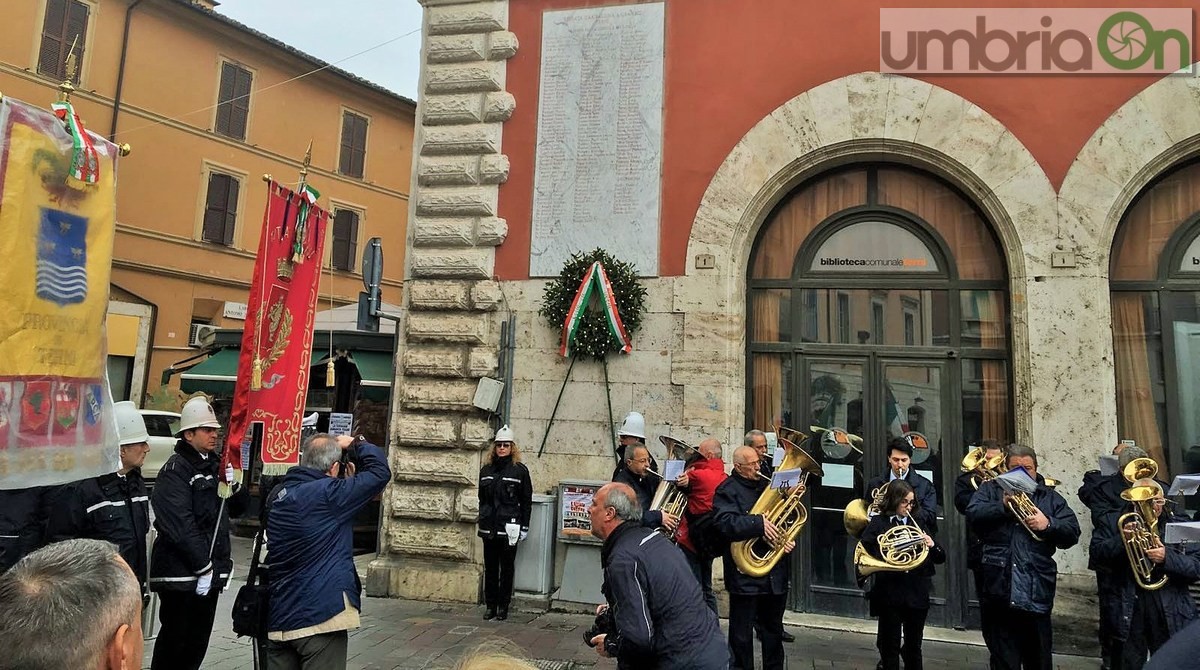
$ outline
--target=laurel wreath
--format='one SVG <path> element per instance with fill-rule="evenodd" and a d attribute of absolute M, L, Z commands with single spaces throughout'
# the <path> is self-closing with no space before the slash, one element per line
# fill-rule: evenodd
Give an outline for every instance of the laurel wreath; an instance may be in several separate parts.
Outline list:
<path fill-rule="evenodd" d="M 269 330 L 274 336 L 272 347 L 264 359 L 263 369 L 269 368 L 272 363 L 279 359 L 287 348 L 292 328 L 293 317 L 289 311 L 284 310 L 282 298 L 270 307 L 268 314 L 269 322 Z"/>
<path fill-rule="evenodd" d="M 635 268 L 632 264 L 620 261 L 602 249 L 598 248 L 590 252 L 573 255 L 565 264 L 558 277 L 546 285 L 539 313 L 551 329 L 561 333 L 565 319 L 587 271 L 597 260 L 603 265 L 612 286 L 618 312 L 628 334 L 631 338 L 640 326 L 645 310 L 646 289 L 640 284 Z M 588 357 L 601 361 L 609 354 L 620 350 L 620 343 L 610 331 L 602 310 L 597 304 L 588 307 L 572 343 L 572 348 L 578 357 Z"/>

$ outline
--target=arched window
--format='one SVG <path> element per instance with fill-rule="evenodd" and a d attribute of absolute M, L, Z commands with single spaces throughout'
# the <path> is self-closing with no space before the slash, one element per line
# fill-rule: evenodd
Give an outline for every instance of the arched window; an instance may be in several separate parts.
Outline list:
<path fill-rule="evenodd" d="M 1200 472 L 1200 162 L 1179 168 L 1153 182 L 1137 197 L 1120 224 L 1114 244 L 1110 267 L 1118 429 L 1120 439 L 1132 439 L 1160 464 L 1160 479 L 1176 474 Z"/>

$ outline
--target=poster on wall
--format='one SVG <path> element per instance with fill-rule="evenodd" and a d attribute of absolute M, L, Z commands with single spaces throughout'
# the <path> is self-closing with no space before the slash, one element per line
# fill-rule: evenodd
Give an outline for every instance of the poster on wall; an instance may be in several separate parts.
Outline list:
<path fill-rule="evenodd" d="M 597 491 L 608 482 L 586 481 L 561 481 L 559 487 L 559 521 L 558 536 L 561 541 L 594 544 L 600 544 L 600 541 L 591 534 L 591 524 L 588 510 Z"/>

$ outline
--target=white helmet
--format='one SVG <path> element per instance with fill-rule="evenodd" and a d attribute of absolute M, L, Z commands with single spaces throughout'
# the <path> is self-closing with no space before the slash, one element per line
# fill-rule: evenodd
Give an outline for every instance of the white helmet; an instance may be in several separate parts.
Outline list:
<path fill-rule="evenodd" d="M 625 418 L 623 423 L 618 433 L 619 436 L 629 436 L 639 438 L 645 441 L 645 421 L 643 415 L 637 412 L 629 412 Z"/>
<path fill-rule="evenodd" d="M 204 397 L 198 396 L 187 401 L 181 411 L 179 427 L 175 434 L 179 436 L 186 430 L 205 427 L 212 428 L 222 428 L 216 419 L 215 413 L 210 403 Z"/>
<path fill-rule="evenodd" d="M 119 438 L 119 445 L 124 446 L 149 442 L 149 437 L 146 425 L 140 413 L 132 401 L 122 401 L 114 403 L 114 412 Z"/>
<path fill-rule="evenodd" d="M 513 430 L 506 424 L 496 431 L 493 442 L 515 442 L 515 436 Z"/>

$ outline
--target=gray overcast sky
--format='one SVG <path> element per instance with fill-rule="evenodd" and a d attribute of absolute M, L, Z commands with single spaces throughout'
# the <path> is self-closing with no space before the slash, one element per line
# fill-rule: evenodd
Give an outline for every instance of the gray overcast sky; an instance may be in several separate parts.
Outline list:
<path fill-rule="evenodd" d="M 421 35 L 422 8 L 416 0 L 222 0 L 216 11 L 298 49 L 414 100 L 417 96 Z M 413 31 L 417 32 L 349 60 L 342 59 Z"/>

